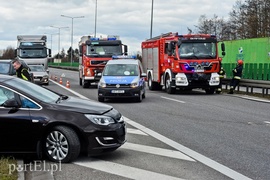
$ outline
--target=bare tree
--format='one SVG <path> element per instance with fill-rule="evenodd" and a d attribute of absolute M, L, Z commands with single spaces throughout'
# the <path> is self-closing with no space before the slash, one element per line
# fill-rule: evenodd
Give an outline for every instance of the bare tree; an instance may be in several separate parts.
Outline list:
<path fill-rule="evenodd" d="M 3 51 L 2 59 L 14 59 L 15 55 L 15 49 L 10 46 L 8 47 L 7 48 L 7 49 Z"/>
<path fill-rule="evenodd" d="M 230 21 L 232 32 L 231 37 L 233 37 L 233 39 L 241 39 L 252 38 L 265 37 L 269 36 L 270 24 L 270 1 L 268 0 L 247 0 L 243 3 L 242 1 L 238 0 L 234 6 L 233 9 L 230 13 Z"/>
<path fill-rule="evenodd" d="M 213 34 L 217 36 L 219 40 L 220 39 L 225 39 L 230 38 L 227 36 L 229 29 L 229 24 L 222 18 L 220 18 L 216 15 L 213 16 L 213 18 L 209 19 L 205 16 L 207 15 L 201 15 L 199 19 L 199 21 L 198 26 L 194 26 L 198 29 L 198 33 L 203 34 Z"/>

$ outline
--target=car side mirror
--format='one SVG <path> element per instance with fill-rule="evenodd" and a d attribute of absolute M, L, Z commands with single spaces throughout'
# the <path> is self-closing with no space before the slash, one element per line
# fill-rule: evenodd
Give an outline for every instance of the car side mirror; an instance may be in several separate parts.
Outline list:
<path fill-rule="evenodd" d="M 5 107 L 10 108 L 19 108 L 19 106 L 18 102 L 14 99 L 9 99 L 7 100 L 3 103 L 4 108 Z"/>

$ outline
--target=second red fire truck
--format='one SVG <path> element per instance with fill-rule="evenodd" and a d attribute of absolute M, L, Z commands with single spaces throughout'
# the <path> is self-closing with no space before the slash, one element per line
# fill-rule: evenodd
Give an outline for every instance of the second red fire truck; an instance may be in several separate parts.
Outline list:
<path fill-rule="evenodd" d="M 170 33 L 172 32 L 149 39 L 141 43 L 142 51 L 142 62 L 146 72 L 147 72 L 148 86 L 150 90 L 161 90 L 164 86 L 166 92 L 170 94 L 175 93 L 176 89 L 182 89 L 191 90 L 196 88 L 200 88 L 205 90 L 207 94 L 213 94 L 218 86 L 220 82 L 218 73 L 220 70 L 222 58 L 218 54 L 218 42 L 216 36 L 207 34 L 196 34 L 178 35 L 178 33 Z M 221 43 L 222 56 L 225 56 L 225 47 L 223 43 Z"/>
<path fill-rule="evenodd" d="M 112 56 L 117 55 L 127 55 L 127 45 L 123 45 L 121 41 L 118 36 L 115 36 L 109 35 L 105 38 L 97 38 L 89 36 L 82 36 L 79 45 L 79 84 L 84 87 L 82 88 L 87 88 L 92 84 L 90 83 L 95 83 L 99 81 L 101 77 L 101 74 L 107 62 L 112 59 Z"/>

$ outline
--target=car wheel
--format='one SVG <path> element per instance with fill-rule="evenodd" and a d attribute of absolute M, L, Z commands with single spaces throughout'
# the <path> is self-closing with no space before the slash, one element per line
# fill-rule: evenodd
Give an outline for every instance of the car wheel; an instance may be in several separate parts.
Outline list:
<path fill-rule="evenodd" d="M 138 102 L 142 102 L 143 96 L 142 92 L 141 91 L 139 97 L 136 97 L 136 101 Z"/>
<path fill-rule="evenodd" d="M 64 126 L 56 126 L 50 130 L 45 139 L 45 153 L 49 160 L 53 161 L 54 162 L 58 162 L 60 161 L 64 163 L 69 162 L 74 160 L 79 156 L 80 152 L 80 142 L 78 136 L 74 130 L 68 127 Z"/>
<path fill-rule="evenodd" d="M 104 102 L 105 100 L 105 98 L 103 97 L 98 97 L 98 101 L 100 102 Z"/>

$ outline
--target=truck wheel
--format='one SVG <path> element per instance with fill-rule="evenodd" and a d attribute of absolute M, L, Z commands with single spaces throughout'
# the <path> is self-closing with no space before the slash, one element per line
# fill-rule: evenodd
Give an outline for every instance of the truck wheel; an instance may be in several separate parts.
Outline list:
<path fill-rule="evenodd" d="M 149 90 L 161 90 L 162 88 L 162 86 L 156 82 L 154 82 L 153 83 L 152 78 L 150 73 L 148 76 L 148 86 Z"/>
<path fill-rule="evenodd" d="M 210 89 L 205 89 L 206 94 L 214 94 L 215 90 L 214 88 L 208 88 Z"/>
<path fill-rule="evenodd" d="M 150 73 L 148 76 L 148 86 L 149 90 L 154 90 L 152 78 Z"/>
<path fill-rule="evenodd" d="M 82 86 L 82 78 L 79 77 L 79 85 Z"/>
<path fill-rule="evenodd" d="M 84 80 L 84 78 L 82 78 L 82 84 L 83 88 L 89 88 L 90 85 L 89 82 Z"/>
<path fill-rule="evenodd" d="M 171 87 L 171 85 L 170 76 L 168 75 L 166 75 L 165 86 L 165 91 L 169 94 L 174 94 L 176 89 Z"/>

